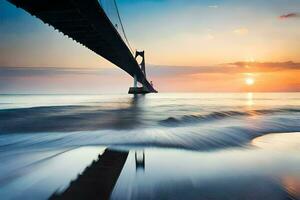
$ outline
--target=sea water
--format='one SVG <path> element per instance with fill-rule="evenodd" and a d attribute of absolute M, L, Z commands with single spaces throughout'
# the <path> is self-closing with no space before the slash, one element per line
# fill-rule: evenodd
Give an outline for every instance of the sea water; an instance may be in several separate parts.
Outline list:
<path fill-rule="evenodd" d="M 259 199 L 300 199 L 300 122 L 300 93 L 189 93 L 185 94 L 153 94 L 142 96 L 120 95 L 0 95 L 0 199 L 46 199 L 54 194 L 63 192 L 69 187 L 71 181 L 77 180 L 78 174 L 84 174 L 84 170 L 104 154 L 106 150 L 128 152 L 128 156 L 110 195 L 110 199 Z"/>

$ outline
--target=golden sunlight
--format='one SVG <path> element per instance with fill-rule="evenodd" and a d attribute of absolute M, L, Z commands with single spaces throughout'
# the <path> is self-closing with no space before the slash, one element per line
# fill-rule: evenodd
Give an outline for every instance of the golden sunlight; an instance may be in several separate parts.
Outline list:
<path fill-rule="evenodd" d="M 252 78 L 246 78 L 245 81 L 246 85 L 250 86 L 254 84 L 255 82 L 256 81 Z"/>

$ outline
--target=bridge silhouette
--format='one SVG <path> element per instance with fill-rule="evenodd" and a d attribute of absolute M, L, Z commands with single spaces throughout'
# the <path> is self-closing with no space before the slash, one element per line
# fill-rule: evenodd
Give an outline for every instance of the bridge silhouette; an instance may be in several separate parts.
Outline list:
<path fill-rule="evenodd" d="M 129 89 L 129 93 L 153 93 L 157 92 L 151 83 L 147 80 L 144 62 L 144 52 L 137 52 L 134 56 L 126 35 L 115 0 L 99 0 L 101 1 L 95 0 L 6 0 L 15 5 L 23 9 L 32 15 L 42 20 L 43 22 L 52 26 L 59 31 L 111 62 L 126 72 L 135 79 L 134 87 Z M 141 64 L 137 63 L 136 56 L 142 56 L 143 60 Z M 143 87 L 137 88 L 137 82 L 141 83 Z M 114 21 L 114 16 L 117 21 Z"/>

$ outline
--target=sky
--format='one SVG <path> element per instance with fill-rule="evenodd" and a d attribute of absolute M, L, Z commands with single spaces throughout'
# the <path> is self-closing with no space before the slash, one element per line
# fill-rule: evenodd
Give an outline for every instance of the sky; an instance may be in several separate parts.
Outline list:
<path fill-rule="evenodd" d="M 117 0 L 127 35 L 133 48 L 146 51 L 147 70 L 149 78 L 160 92 L 296 92 L 300 90 L 300 0 L 294 0 L 195 0 Z M 29 14 L 4 0 L 0 0 L 0 93 L 108 93 L 112 92 L 125 93 L 132 84 L 132 78 L 115 66 L 83 46 L 75 42 Z"/>

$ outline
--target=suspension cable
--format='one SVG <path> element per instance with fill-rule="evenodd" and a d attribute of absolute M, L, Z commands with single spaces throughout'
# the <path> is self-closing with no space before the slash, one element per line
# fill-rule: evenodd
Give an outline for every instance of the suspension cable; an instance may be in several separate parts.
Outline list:
<path fill-rule="evenodd" d="M 114 3 L 116 8 L 118 18 L 120 22 L 122 31 L 127 44 L 129 48 L 132 53 L 133 55 L 134 53 L 132 49 L 128 39 L 126 35 L 125 31 L 121 18 L 118 7 L 116 1 L 117 0 L 113 0 Z"/>

